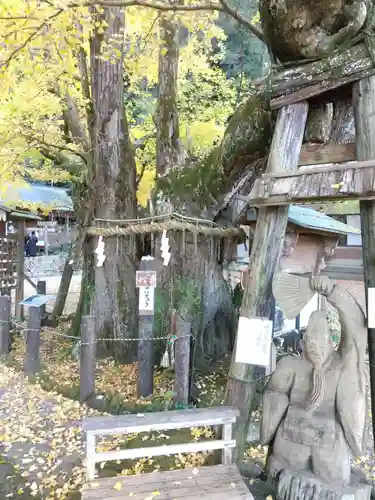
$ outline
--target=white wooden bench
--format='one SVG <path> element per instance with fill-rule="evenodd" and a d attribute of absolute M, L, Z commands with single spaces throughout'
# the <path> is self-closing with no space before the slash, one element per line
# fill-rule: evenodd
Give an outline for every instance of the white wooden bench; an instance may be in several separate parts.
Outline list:
<path fill-rule="evenodd" d="M 204 495 L 205 500 L 249 500 L 253 498 L 232 461 L 232 453 L 236 443 L 232 438 L 232 426 L 238 415 L 238 410 L 226 407 L 197 409 L 144 414 L 98 417 L 90 417 L 84 420 L 82 429 L 86 432 L 87 444 L 87 481 L 82 492 L 82 500 L 117 499 L 150 500 L 155 496 L 159 500 L 169 499 L 180 500 L 192 500 Z M 103 462 L 150 457 L 216 450 L 222 450 L 222 459 L 223 465 L 202 467 L 198 469 L 189 469 L 150 473 L 148 474 L 107 478 L 95 480 L 95 464 Z M 223 426 L 222 439 L 218 440 L 204 441 L 103 452 L 96 452 L 96 436 L 131 434 L 145 432 L 189 428 L 202 426 Z"/>

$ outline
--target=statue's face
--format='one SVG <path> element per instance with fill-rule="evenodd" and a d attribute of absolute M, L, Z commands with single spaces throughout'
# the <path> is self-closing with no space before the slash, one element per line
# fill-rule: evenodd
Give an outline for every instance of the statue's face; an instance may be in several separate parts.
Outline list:
<path fill-rule="evenodd" d="M 328 317 L 326 311 L 316 311 L 311 314 L 304 338 L 304 352 L 307 358 L 312 362 L 315 367 L 319 367 L 323 365 L 328 358 L 332 355 L 334 347 L 329 334 Z"/>

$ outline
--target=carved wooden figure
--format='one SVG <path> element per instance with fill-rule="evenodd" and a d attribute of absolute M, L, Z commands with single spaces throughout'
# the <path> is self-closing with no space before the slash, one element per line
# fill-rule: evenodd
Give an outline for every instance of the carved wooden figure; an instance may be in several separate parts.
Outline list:
<path fill-rule="evenodd" d="M 268 465 L 269 475 L 275 486 L 279 500 L 311 500 L 315 499 L 344 500 L 366 500 L 370 498 L 371 488 L 364 480 L 351 471 L 351 455 L 361 455 L 364 449 L 367 412 L 366 399 L 365 354 L 367 332 L 364 313 L 359 305 L 346 289 L 324 276 L 310 279 L 310 286 L 313 292 L 322 294 L 338 310 L 341 324 L 341 341 L 337 352 L 330 337 L 326 311 L 317 311 L 312 314 L 305 335 L 303 356 L 286 356 L 280 360 L 264 394 L 261 441 L 270 446 Z"/>

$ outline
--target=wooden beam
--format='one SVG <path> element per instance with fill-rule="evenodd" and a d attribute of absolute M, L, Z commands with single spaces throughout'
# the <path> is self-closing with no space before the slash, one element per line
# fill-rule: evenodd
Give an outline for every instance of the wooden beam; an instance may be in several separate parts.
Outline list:
<path fill-rule="evenodd" d="M 273 306 L 272 285 L 273 275 L 277 265 L 282 249 L 288 217 L 288 207 L 278 207 L 276 208 L 264 208 L 259 210 L 250 259 L 249 278 L 246 283 L 240 314 L 245 317 L 272 317 Z M 282 108 L 279 112 L 268 159 L 267 170 L 270 173 L 297 169 L 307 117 L 308 109 L 307 101 Z M 226 404 L 237 408 L 241 411 L 235 427 L 235 436 L 237 444 L 235 459 L 236 463 L 242 463 L 246 441 L 249 422 L 251 415 L 253 396 L 256 389 L 253 378 L 254 370 L 253 365 L 236 362 L 236 348 L 235 346 L 228 378 L 226 396 Z"/>
<path fill-rule="evenodd" d="M 271 98 L 270 105 L 271 109 L 278 109 L 284 106 L 289 105 L 306 100 L 343 86 L 344 85 L 354 82 L 361 78 L 375 74 L 375 69 L 372 68 L 359 73 L 352 74 L 346 77 L 338 78 L 331 77 L 331 79 L 326 80 L 301 89 L 289 94 L 272 99 Z"/>
<path fill-rule="evenodd" d="M 347 144 L 305 144 L 302 148 L 299 160 L 299 166 L 304 165 L 313 165 L 335 163 L 347 162 L 356 160 L 356 145 L 352 142 Z"/>
<path fill-rule="evenodd" d="M 292 173 L 265 174 L 262 178 L 256 180 L 248 199 L 250 206 L 265 206 L 313 203 L 313 202 L 340 201 L 351 199 L 375 199 L 375 160 L 370 160 L 366 162 L 358 162 L 352 165 L 338 165 L 327 167 L 302 170 Z"/>
<path fill-rule="evenodd" d="M 375 157 L 375 77 L 360 80 L 353 88 L 353 101 L 356 133 L 357 155 L 358 160 L 367 160 Z M 375 288 L 375 201 L 360 201 L 360 209 L 362 238 L 363 260 L 366 302 L 367 312 L 369 308 L 368 297 L 368 288 Z M 371 404 L 373 409 L 375 406 L 375 328 L 368 328 L 368 344 L 369 360 Z M 366 169 L 363 173 L 363 178 L 362 182 L 370 187 L 374 190 L 374 172 Z M 375 416 L 373 412 L 372 421 L 373 432 L 375 432 Z M 373 434 L 373 439 L 375 439 L 375 434 Z"/>

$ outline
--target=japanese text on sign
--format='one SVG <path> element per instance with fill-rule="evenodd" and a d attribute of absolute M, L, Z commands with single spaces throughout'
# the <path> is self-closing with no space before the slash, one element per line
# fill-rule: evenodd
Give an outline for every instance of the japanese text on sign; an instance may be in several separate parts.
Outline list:
<path fill-rule="evenodd" d="M 252 318 L 240 317 L 239 319 L 236 352 L 236 362 L 256 365 L 261 366 L 268 366 L 270 362 L 273 322 L 264 318 Z"/>
<path fill-rule="evenodd" d="M 139 309 L 140 313 L 147 314 L 147 313 L 152 314 L 154 310 L 154 296 L 155 288 L 153 287 L 140 287 L 139 290 Z"/>

